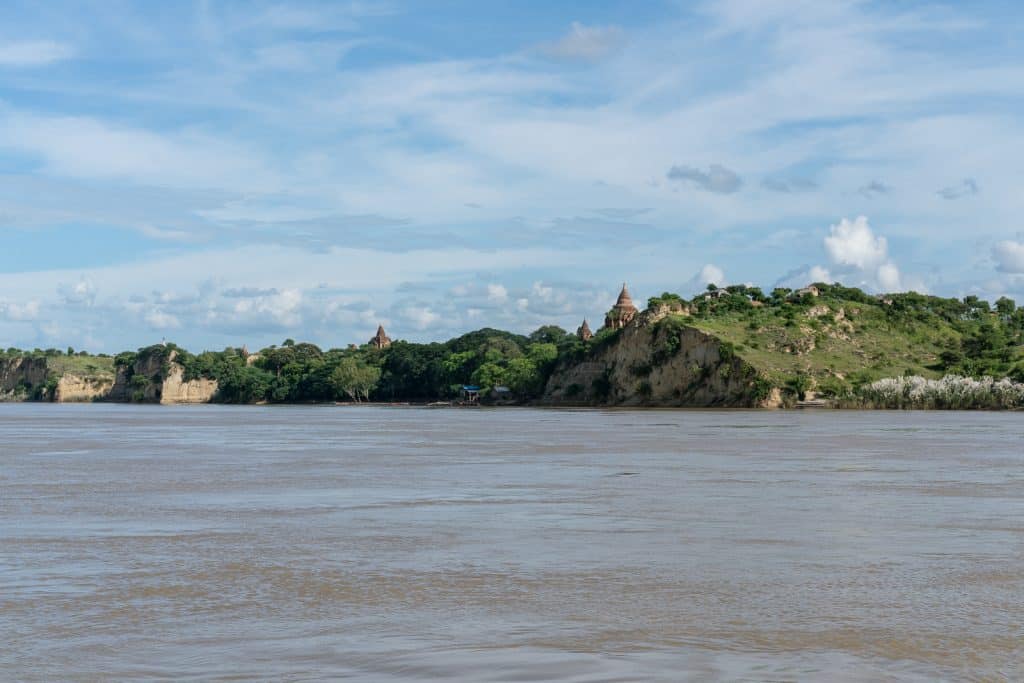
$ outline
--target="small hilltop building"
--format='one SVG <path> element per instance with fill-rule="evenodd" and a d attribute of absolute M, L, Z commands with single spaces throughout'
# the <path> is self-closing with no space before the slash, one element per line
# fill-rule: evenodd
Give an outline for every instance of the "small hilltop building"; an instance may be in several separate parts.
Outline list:
<path fill-rule="evenodd" d="M 625 283 L 623 283 L 622 289 L 615 304 L 605 317 L 605 327 L 612 329 L 621 329 L 627 326 L 636 317 L 639 312 L 633 302 L 627 287 Z"/>
<path fill-rule="evenodd" d="M 367 343 L 377 349 L 383 349 L 387 348 L 392 344 L 392 340 L 387 335 L 382 325 L 379 325 L 376 334 Z"/>
<path fill-rule="evenodd" d="M 590 340 L 594 336 L 590 328 L 586 319 L 584 319 L 581 326 L 577 329 L 577 336 L 581 341 L 586 342 Z"/>

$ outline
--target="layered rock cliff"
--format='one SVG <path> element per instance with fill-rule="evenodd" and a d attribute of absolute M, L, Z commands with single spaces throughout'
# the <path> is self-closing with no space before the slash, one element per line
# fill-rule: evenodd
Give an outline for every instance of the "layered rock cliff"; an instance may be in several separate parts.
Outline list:
<path fill-rule="evenodd" d="M 73 374 L 64 374 L 58 378 L 51 397 L 52 401 L 61 403 L 76 402 L 89 402 L 107 399 L 113 384 L 113 380 L 106 378 L 84 377 Z"/>
<path fill-rule="evenodd" d="M 752 365 L 736 354 L 731 345 L 712 335 L 685 324 L 684 318 L 661 311 L 644 313 L 624 329 L 597 341 L 580 360 L 563 364 L 554 371 L 547 383 L 542 402 L 549 404 L 583 405 L 725 407 L 773 407 L 780 404 L 780 396 Z"/>
<path fill-rule="evenodd" d="M 180 364 L 172 363 L 167 377 L 163 380 L 160 397 L 160 404 L 183 404 L 210 403 L 218 391 L 218 381 L 210 379 L 199 378 L 184 380 L 184 369 Z"/>
<path fill-rule="evenodd" d="M 141 355 L 131 364 L 118 366 L 116 376 L 107 398 L 112 401 L 157 403 L 164 404 L 184 404 L 209 403 L 217 393 L 218 383 L 214 380 L 203 378 L 193 378 L 185 381 L 185 370 L 180 363 L 176 362 L 177 352 L 172 349 L 165 353 L 152 353 Z"/>
<path fill-rule="evenodd" d="M 24 400 L 39 394 L 46 383 L 48 370 L 46 358 L 28 357 L 16 357 L 14 358 L 0 359 L 0 400 Z"/>
<path fill-rule="evenodd" d="M 90 402 L 94 401 L 147 402 L 170 404 L 209 403 L 217 393 L 218 385 L 215 380 L 200 378 L 185 379 L 186 369 L 175 360 L 177 352 L 170 349 L 166 354 L 156 353 L 148 354 L 115 369 L 110 357 L 52 356 L 32 355 L 0 358 L 0 400 L 13 401 L 37 400 L 59 402 Z"/>

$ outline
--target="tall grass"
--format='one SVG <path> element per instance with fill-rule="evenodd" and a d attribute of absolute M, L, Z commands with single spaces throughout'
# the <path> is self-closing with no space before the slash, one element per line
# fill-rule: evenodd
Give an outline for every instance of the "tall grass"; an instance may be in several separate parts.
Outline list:
<path fill-rule="evenodd" d="M 897 409 L 1003 409 L 1024 408 L 1024 384 L 1007 379 L 995 379 L 987 376 L 980 379 L 949 375 L 937 380 L 932 380 L 917 376 L 908 376 L 878 380 L 861 388 L 857 396 L 862 407 Z"/>

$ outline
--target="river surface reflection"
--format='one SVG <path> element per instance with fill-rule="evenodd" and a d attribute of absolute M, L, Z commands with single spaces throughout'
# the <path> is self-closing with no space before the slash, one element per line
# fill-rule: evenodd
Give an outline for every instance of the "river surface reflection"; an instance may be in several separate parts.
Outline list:
<path fill-rule="evenodd" d="M 465 681 L 780 680 L 1024 680 L 1024 413 L 475 410 L 392 408 L 56 405 L 0 406 L 0 679 L 32 681 L 185 678 L 221 680 L 461 680 Z"/>

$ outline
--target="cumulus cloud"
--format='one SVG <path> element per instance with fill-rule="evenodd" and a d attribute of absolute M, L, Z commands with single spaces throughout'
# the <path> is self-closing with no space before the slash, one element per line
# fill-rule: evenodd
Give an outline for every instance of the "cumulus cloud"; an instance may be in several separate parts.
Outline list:
<path fill-rule="evenodd" d="M 567 34 L 557 41 L 542 47 L 542 52 L 552 58 L 590 62 L 597 61 L 614 53 L 624 44 L 624 35 L 622 30 L 615 26 L 588 26 L 578 22 L 573 22 Z"/>
<path fill-rule="evenodd" d="M 936 194 L 947 200 L 953 200 L 968 196 L 975 195 L 979 193 L 979 187 L 976 181 L 972 178 L 965 178 L 961 183 L 940 189 Z"/>
<path fill-rule="evenodd" d="M 889 257 L 887 239 L 882 236 L 876 236 L 865 216 L 859 216 L 854 221 L 844 218 L 838 224 L 830 226 L 830 234 L 824 238 L 824 246 L 833 265 L 839 268 L 836 278 L 851 284 L 889 291 L 899 291 L 904 285 L 898 268 Z M 831 273 L 823 268 L 820 273 L 829 275 L 831 280 Z"/>
<path fill-rule="evenodd" d="M 531 292 L 533 296 L 545 302 L 549 302 L 552 301 L 555 295 L 553 287 L 544 285 L 542 282 L 538 281 L 533 283 Z"/>
<path fill-rule="evenodd" d="M 998 243 L 992 248 L 992 256 L 997 265 L 997 270 L 1007 273 L 1016 274 L 1024 274 L 1024 242 L 1006 240 Z"/>
<path fill-rule="evenodd" d="M 399 312 L 402 319 L 412 326 L 419 330 L 424 330 L 432 326 L 440 320 L 441 316 L 434 312 L 430 307 L 413 305 L 402 308 Z"/>
<path fill-rule="evenodd" d="M 743 183 L 742 179 L 733 171 L 719 164 L 711 164 L 707 171 L 687 166 L 672 166 L 665 176 L 670 180 L 688 182 L 700 189 L 710 192 L 724 194 L 730 194 L 739 190 Z"/>
<path fill-rule="evenodd" d="M 61 283 L 58 286 L 58 292 L 62 298 L 65 304 L 76 306 L 91 306 L 95 303 L 96 290 L 94 285 L 91 280 L 83 277 L 78 282 L 73 284 Z"/>
<path fill-rule="evenodd" d="M 888 247 L 886 238 L 875 236 L 865 216 L 859 216 L 853 221 L 843 218 L 838 225 L 831 226 L 829 235 L 824 240 L 826 251 L 834 263 L 846 266 L 854 266 L 860 269 L 870 269 L 880 265 L 887 259 Z"/>
<path fill-rule="evenodd" d="M 831 283 L 835 281 L 829 270 L 820 266 L 813 266 L 808 272 L 810 282 L 818 282 Z"/>
<path fill-rule="evenodd" d="M 818 188 L 817 183 L 812 180 L 804 178 L 788 178 L 782 177 L 770 176 L 762 179 L 761 186 L 765 189 L 775 192 L 784 193 L 790 193 L 809 192 Z"/>
<path fill-rule="evenodd" d="M 508 299 L 508 291 L 506 287 L 497 283 L 492 283 L 487 285 L 487 296 L 488 300 L 496 302 L 502 302 Z"/>
<path fill-rule="evenodd" d="M 873 180 L 857 189 L 859 193 L 866 198 L 870 199 L 882 195 L 890 193 L 893 188 L 878 180 Z"/>
<path fill-rule="evenodd" d="M 902 287 L 902 282 L 899 270 L 893 263 L 887 262 L 878 267 L 877 274 L 877 280 L 880 288 L 884 291 L 899 291 Z"/>
<path fill-rule="evenodd" d="M 298 325 L 302 322 L 301 307 L 303 300 L 303 294 L 299 289 L 293 288 L 275 290 L 270 294 L 261 294 L 254 296 L 237 299 L 227 312 L 226 318 L 237 322 L 250 321 L 272 321 L 282 327 L 293 327 Z"/>
<path fill-rule="evenodd" d="M 0 317 L 12 321 L 29 321 L 36 320 L 39 316 L 40 308 L 40 304 L 38 300 L 33 300 L 23 304 L 8 302 L 0 300 Z"/>
<path fill-rule="evenodd" d="M 73 50 L 69 46 L 52 41 L 41 40 L 43 41 L 25 41 L 0 44 L 0 67 L 35 67 L 47 65 L 70 58 L 73 54 Z"/>
<path fill-rule="evenodd" d="M 723 270 L 719 267 L 713 264 L 708 263 L 703 266 L 691 279 L 684 284 L 684 291 L 691 292 L 706 289 L 707 285 L 712 284 L 721 287 L 725 287 L 728 283 Z"/>

